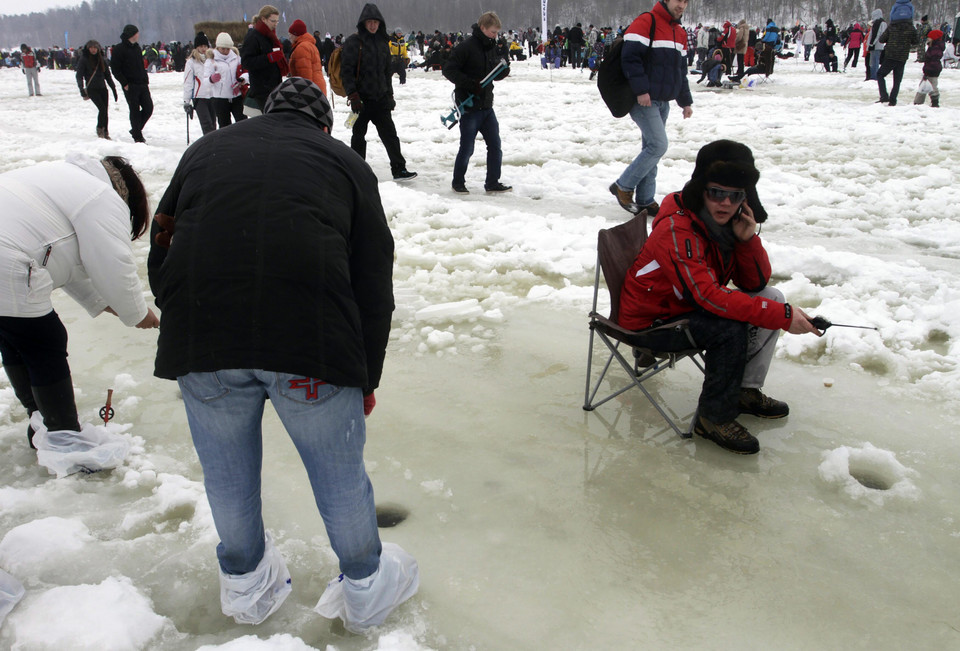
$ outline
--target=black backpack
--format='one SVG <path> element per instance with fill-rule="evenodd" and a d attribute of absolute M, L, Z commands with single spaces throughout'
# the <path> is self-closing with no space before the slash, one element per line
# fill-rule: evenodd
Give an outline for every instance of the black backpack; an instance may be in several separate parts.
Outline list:
<path fill-rule="evenodd" d="M 603 58 L 598 68 L 598 89 L 604 102 L 615 118 L 619 118 L 627 115 L 637 100 L 622 69 L 622 58 L 623 37 L 617 37 L 612 44 L 608 53 Z M 652 12 L 645 12 L 651 15 L 650 41 L 652 47 L 656 26 L 656 22 Z"/>

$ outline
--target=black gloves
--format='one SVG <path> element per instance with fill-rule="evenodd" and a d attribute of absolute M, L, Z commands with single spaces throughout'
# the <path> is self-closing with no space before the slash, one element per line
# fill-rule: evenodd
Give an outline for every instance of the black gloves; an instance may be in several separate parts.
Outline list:
<path fill-rule="evenodd" d="M 355 113 L 359 113 L 362 108 L 362 102 L 358 93 L 354 92 L 347 95 L 347 101 L 350 103 L 351 111 Z"/>

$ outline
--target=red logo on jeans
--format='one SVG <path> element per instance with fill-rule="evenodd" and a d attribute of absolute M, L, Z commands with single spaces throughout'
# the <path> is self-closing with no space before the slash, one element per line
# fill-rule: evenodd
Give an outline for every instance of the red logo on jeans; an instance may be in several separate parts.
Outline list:
<path fill-rule="evenodd" d="M 293 390 L 298 389 L 306 389 L 306 400 L 318 399 L 318 387 L 327 384 L 326 382 L 315 378 L 303 377 L 289 380 L 289 388 Z"/>

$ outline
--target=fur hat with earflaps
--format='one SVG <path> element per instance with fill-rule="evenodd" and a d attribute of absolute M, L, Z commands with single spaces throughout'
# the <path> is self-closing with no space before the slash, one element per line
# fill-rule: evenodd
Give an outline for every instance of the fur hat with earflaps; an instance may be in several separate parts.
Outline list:
<path fill-rule="evenodd" d="M 698 213 L 703 207 L 703 195 L 708 183 L 712 182 L 724 186 L 745 189 L 747 196 L 747 201 L 758 223 L 765 222 L 767 213 L 760 202 L 756 188 L 760 175 L 750 148 L 741 143 L 729 140 L 717 140 L 706 145 L 698 152 L 694 171 L 690 180 L 685 185 L 681 193 L 684 207 Z"/>

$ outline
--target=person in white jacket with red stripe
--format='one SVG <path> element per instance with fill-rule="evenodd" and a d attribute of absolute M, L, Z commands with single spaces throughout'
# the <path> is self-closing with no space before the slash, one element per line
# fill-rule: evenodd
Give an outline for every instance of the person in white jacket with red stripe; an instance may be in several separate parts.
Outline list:
<path fill-rule="evenodd" d="M 67 331 L 52 307 L 51 292 L 60 287 L 94 317 L 106 311 L 116 315 L 127 326 L 155 328 L 160 322 L 144 301 L 137 263 L 130 242 L 145 231 L 150 219 L 145 191 L 139 177 L 124 158 L 107 157 L 101 161 L 77 155 L 62 162 L 47 162 L 0 174 L 0 353 L 4 370 L 19 400 L 29 413 L 40 411 L 47 431 L 80 431 L 67 354 Z M 32 447 L 32 428 L 27 433 Z"/>
<path fill-rule="evenodd" d="M 195 111 L 200 123 L 203 135 L 217 129 L 213 104 L 211 98 L 211 87 L 205 65 L 209 46 L 209 40 L 203 32 L 197 32 L 194 41 L 194 49 L 187 61 L 184 70 L 183 93 L 183 107 L 187 115 L 191 117 Z"/>

